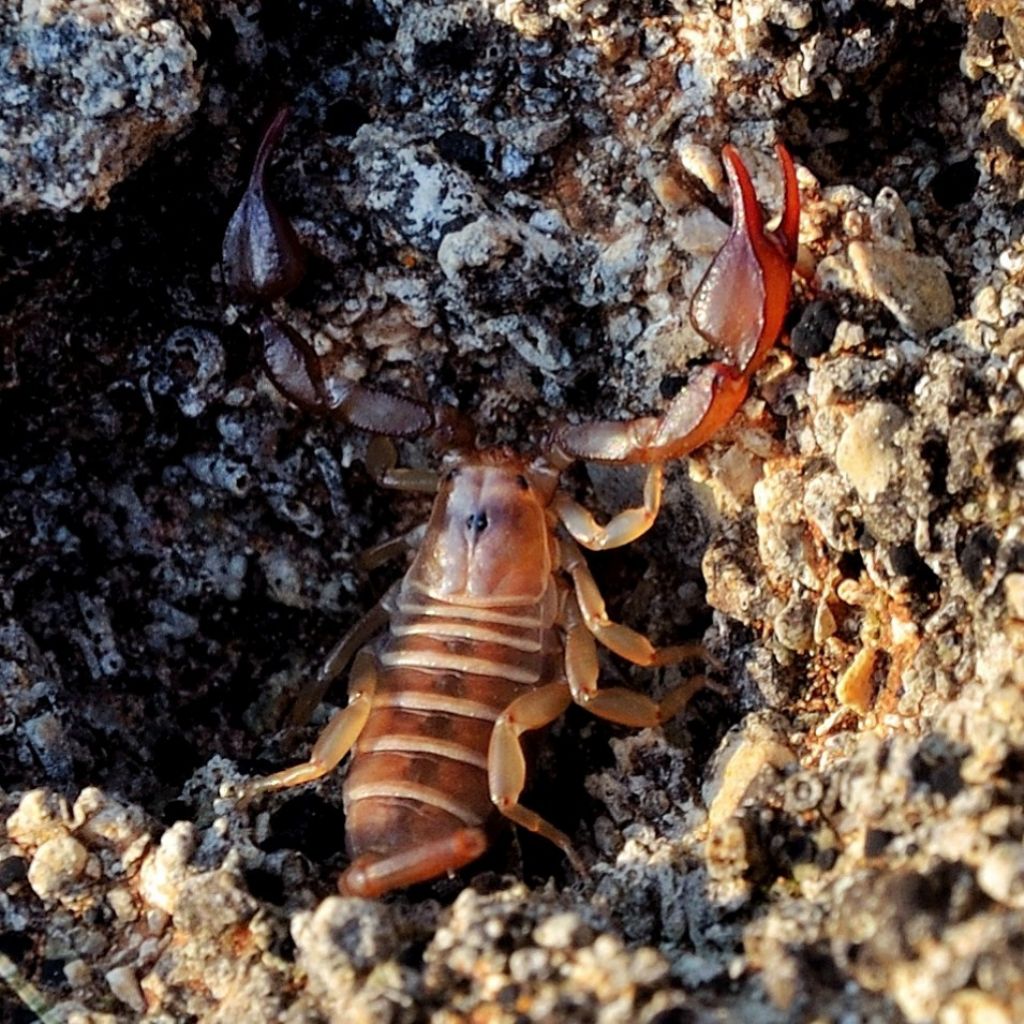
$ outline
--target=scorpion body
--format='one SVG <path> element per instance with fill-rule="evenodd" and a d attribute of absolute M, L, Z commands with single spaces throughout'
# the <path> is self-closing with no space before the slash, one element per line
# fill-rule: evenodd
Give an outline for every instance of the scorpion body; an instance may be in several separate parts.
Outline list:
<path fill-rule="evenodd" d="M 488 462 L 462 462 L 447 471 L 419 552 L 387 608 L 391 627 L 374 665 L 363 670 L 376 678 L 371 707 L 356 743 L 344 790 L 349 848 L 355 859 L 345 878 L 345 888 L 365 894 L 374 889 L 373 852 L 395 848 L 394 836 L 403 836 L 413 852 L 409 875 L 436 874 L 433 861 L 472 856 L 484 849 L 484 828 L 494 808 L 488 781 L 488 753 L 498 723 L 508 729 L 508 709 L 553 681 L 564 680 L 563 650 L 555 628 L 566 595 L 552 573 L 558 554 L 551 523 L 536 489 L 516 462 L 496 459 Z M 510 566 L 510 548 L 520 555 Z M 394 852 L 390 881 L 394 881 Z"/>
<path fill-rule="evenodd" d="M 597 642 L 637 665 L 676 664 L 693 648 L 655 648 L 644 635 L 611 620 L 580 548 L 599 550 L 627 544 L 649 528 L 660 509 L 663 461 L 683 455 L 703 443 L 732 416 L 745 397 L 751 377 L 782 330 L 796 251 L 799 205 L 794 169 L 784 149 L 777 147 L 785 178 L 785 207 L 779 228 L 766 232 L 750 178 L 734 148 L 725 149 L 733 202 L 733 227 L 694 298 L 690 315 L 697 329 L 723 348 L 731 362 L 711 364 L 697 373 L 660 416 L 554 427 L 536 459 L 503 449 L 477 450 L 471 430 L 458 413 L 343 381 L 325 381 L 312 347 L 295 332 L 264 315 L 260 320 L 264 365 L 272 382 L 294 404 L 382 436 L 407 437 L 431 434 L 449 448 L 440 474 L 396 467 L 392 446 L 378 437 L 366 462 L 381 485 L 436 495 L 429 523 L 379 552 L 416 551 L 406 575 L 335 649 L 305 699 L 307 712 L 351 660 L 348 701 L 320 735 L 308 761 L 248 784 L 248 796 L 321 778 L 352 752 L 344 793 L 347 845 L 353 861 L 338 882 L 343 893 L 371 897 L 455 870 L 483 853 L 495 812 L 557 844 L 580 872 L 584 869 L 567 836 L 518 801 L 527 778 L 521 735 L 552 723 L 574 701 L 607 720 L 635 727 L 655 726 L 675 715 L 703 682 L 692 677 L 659 701 L 623 687 L 598 687 Z M 280 115 L 268 131 L 250 187 L 225 239 L 225 268 L 251 293 L 278 296 L 279 286 L 255 281 L 246 266 L 279 267 L 292 274 L 294 238 L 268 218 L 240 212 L 260 208 L 262 166 L 281 127 Z M 643 505 L 623 510 L 603 526 L 558 486 L 561 472 L 577 458 L 613 464 L 647 463 Z"/>

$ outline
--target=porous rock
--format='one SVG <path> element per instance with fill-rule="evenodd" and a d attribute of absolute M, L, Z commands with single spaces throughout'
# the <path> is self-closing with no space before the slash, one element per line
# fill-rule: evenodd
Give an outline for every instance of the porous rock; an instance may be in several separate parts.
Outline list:
<path fill-rule="evenodd" d="M 205 31 L 201 8 L 194 0 L 153 3 L 141 0 L 126 5 L 108 0 L 27 0 L 4 5 L 0 13 L 0 134 L 0 208 L 11 214 L 35 210 L 68 211 L 108 204 L 110 191 L 145 160 L 155 147 L 185 130 L 199 105 L 202 80 L 195 44 Z"/>

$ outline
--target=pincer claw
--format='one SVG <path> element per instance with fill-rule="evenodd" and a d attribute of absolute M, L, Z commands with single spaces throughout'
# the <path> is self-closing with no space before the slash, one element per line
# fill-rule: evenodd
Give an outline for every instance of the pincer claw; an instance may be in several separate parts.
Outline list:
<path fill-rule="evenodd" d="M 728 238 L 712 262 L 693 299 L 690 314 L 693 325 L 702 336 L 725 351 L 729 361 L 747 378 L 757 370 L 781 331 L 789 303 L 791 277 L 796 258 L 799 221 L 799 197 L 794 166 L 788 151 L 780 144 L 775 147 L 784 180 L 784 207 L 779 226 L 768 232 L 749 173 L 735 147 L 728 145 L 723 149 L 733 209 L 733 222 Z"/>
<path fill-rule="evenodd" d="M 222 254 L 225 282 L 234 294 L 247 302 L 268 303 L 294 290 L 301 282 L 305 273 L 306 259 L 302 246 L 291 222 L 279 209 L 267 191 L 265 181 L 268 163 L 287 122 L 289 111 L 286 107 L 279 109 L 264 133 L 246 189 L 230 220 L 224 236 Z"/>

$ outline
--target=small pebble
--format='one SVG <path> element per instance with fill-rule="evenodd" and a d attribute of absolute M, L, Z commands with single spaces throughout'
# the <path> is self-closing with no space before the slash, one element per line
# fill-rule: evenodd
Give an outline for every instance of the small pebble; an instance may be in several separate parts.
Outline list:
<path fill-rule="evenodd" d="M 23 847 L 32 848 L 37 847 L 50 838 L 66 834 L 68 830 L 68 818 L 66 805 L 57 795 L 47 790 L 38 789 L 30 791 L 23 796 L 16 811 L 7 819 L 7 829 L 9 838 Z"/>
<path fill-rule="evenodd" d="M 907 418 L 900 409 L 888 403 L 870 402 L 851 418 L 839 442 L 836 453 L 836 463 L 863 499 L 870 501 L 878 497 L 897 476 L 902 455 L 893 438 Z"/>
<path fill-rule="evenodd" d="M 1024 620 L 1024 573 L 1008 573 L 1004 580 L 1004 589 L 1008 612 L 1011 617 L 1020 620 Z"/>
<path fill-rule="evenodd" d="M 72 835 L 64 835 L 47 840 L 37 850 L 28 871 L 28 881 L 32 888 L 41 899 L 48 900 L 53 899 L 79 879 L 85 870 L 88 859 L 88 850 Z"/>
<path fill-rule="evenodd" d="M 993 847 L 981 862 L 977 878 L 979 887 L 992 899 L 1011 907 L 1018 909 L 1024 908 L 1024 844 L 1017 842 L 1004 842 Z"/>
<path fill-rule="evenodd" d="M 527 983 L 545 977 L 551 970 L 551 960 L 549 955 L 544 949 L 536 947 L 525 947 L 514 951 L 510 956 L 508 966 L 510 975 L 513 980 L 520 983 Z"/>
<path fill-rule="evenodd" d="M 105 977 L 112 992 L 120 1001 L 128 1006 L 137 1013 L 143 1013 L 146 1008 L 146 1002 L 133 969 L 127 966 L 120 966 L 106 972 Z"/>
<path fill-rule="evenodd" d="M 832 305 L 824 300 L 815 300 L 808 304 L 791 334 L 791 346 L 794 353 L 802 359 L 824 356 L 832 346 L 840 320 Z"/>
<path fill-rule="evenodd" d="M 820 645 L 836 632 L 836 623 L 835 618 L 826 601 L 822 598 L 815 609 L 815 616 L 813 626 L 813 637 L 815 645 Z"/>
<path fill-rule="evenodd" d="M 936 1024 L 1014 1024 L 1015 1018 L 1013 1012 L 1005 1002 L 992 993 L 972 988 L 955 993 L 940 1009 Z"/>
<path fill-rule="evenodd" d="M 140 892 L 146 902 L 169 914 L 173 914 L 181 896 L 186 877 L 186 869 L 195 845 L 195 827 L 184 821 L 176 823 L 164 833 L 158 848 L 146 857 L 140 870 Z"/>
<path fill-rule="evenodd" d="M 722 164 L 714 150 L 707 146 L 692 143 L 688 143 L 678 147 L 678 156 L 682 165 L 687 172 L 695 177 L 711 191 L 717 194 L 723 192 L 725 185 L 725 177 Z"/>
<path fill-rule="evenodd" d="M 874 697 L 874 689 L 873 676 L 876 654 L 875 648 L 869 645 L 863 647 L 837 681 L 836 690 L 837 699 L 845 706 L 861 714 L 866 714 L 871 708 Z"/>
<path fill-rule="evenodd" d="M 84 989 L 91 983 L 92 977 L 92 972 L 87 962 L 82 959 L 74 959 L 66 963 L 63 968 L 66 979 L 71 987 L 77 989 Z"/>
<path fill-rule="evenodd" d="M 542 922 L 533 930 L 533 940 L 540 946 L 551 949 L 567 948 L 589 942 L 589 930 L 581 921 L 578 915 L 572 911 L 556 914 Z"/>
<path fill-rule="evenodd" d="M 811 650 L 814 645 L 814 634 L 815 606 L 794 592 L 773 621 L 773 630 L 780 643 L 789 650 L 803 652 Z"/>
<path fill-rule="evenodd" d="M 716 828 L 730 817 L 740 805 L 748 790 L 762 770 L 767 767 L 781 769 L 793 763 L 796 759 L 791 749 L 779 741 L 763 734 L 765 730 L 756 727 L 749 735 L 744 736 L 729 755 L 725 764 L 716 774 L 710 785 L 716 787 L 708 809 L 708 819 L 711 829 Z"/>
<path fill-rule="evenodd" d="M 855 241 L 848 246 L 850 259 L 865 294 L 882 302 L 904 330 L 913 337 L 923 337 L 952 323 L 955 311 L 954 298 L 944 270 L 937 261 L 895 246 Z"/>
<path fill-rule="evenodd" d="M 107 901 L 120 921 L 129 922 L 137 919 L 138 911 L 132 893 L 126 887 L 117 887 L 110 890 L 107 895 Z"/>

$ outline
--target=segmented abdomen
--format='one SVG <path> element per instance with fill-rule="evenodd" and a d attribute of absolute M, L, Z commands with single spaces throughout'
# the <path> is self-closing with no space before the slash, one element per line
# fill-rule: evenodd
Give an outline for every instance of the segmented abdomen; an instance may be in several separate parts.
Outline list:
<path fill-rule="evenodd" d="M 538 605 L 485 608 L 436 601 L 418 593 L 401 593 L 387 643 L 380 654 L 380 669 L 371 713 L 355 747 L 344 789 L 349 853 L 353 858 L 368 853 L 386 854 L 441 838 L 460 828 L 483 824 L 492 811 L 487 776 L 487 751 L 494 722 L 515 698 L 555 676 L 558 656 L 554 631 L 544 624 Z"/>

